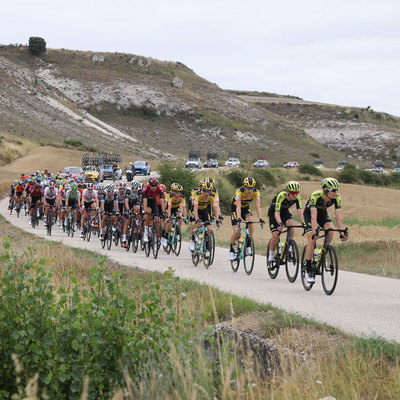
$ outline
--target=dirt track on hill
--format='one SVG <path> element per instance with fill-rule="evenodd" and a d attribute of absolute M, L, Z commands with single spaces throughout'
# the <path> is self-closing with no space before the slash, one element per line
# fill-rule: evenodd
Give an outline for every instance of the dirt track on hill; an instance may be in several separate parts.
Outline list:
<path fill-rule="evenodd" d="M 381 336 L 389 340 L 400 342 L 400 321 L 398 317 L 400 310 L 400 280 L 391 279 L 340 271 L 338 283 L 335 293 L 331 296 L 324 295 L 319 277 L 311 292 L 305 292 L 299 280 L 292 284 L 287 281 L 284 271 L 281 270 L 276 280 L 271 280 L 266 273 L 263 257 L 257 256 L 252 276 L 245 275 L 241 266 L 237 273 L 233 273 L 230 267 L 227 249 L 218 247 L 216 251 L 215 262 L 207 271 L 203 266 L 193 267 L 187 243 L 183 243 L 181 255 L 178 257 L 167 255 L 161 250 L 158 259 L 148 258 L 140 251 L 136 254 L 114 247 L 109 251 L 102 250 L 98 238 L 93 238 L 88 244 L 78 237 L 70 238 L 55 226 L 50 240 L 59 241 L 69 246 L 88 249 L 105 255 L 121 264 L 152 271 L 166 271 L 170 266 L 174 269 L 177 276 L 186 279 L 191 279 L 210 285 L 239 296 L 245 296 L 258 302 L 275 306 L 292 313 L 297 313 L 340 328 L 348 332 L 362 336 Z M 9 222 L 20 228 L 42 237 L 47 238 L 43 224 L 33 230 L 29 225 L 26 217 L 17 218 L 15 214 L 10 216 L 7 210 L 7 198 L 0 203 L 0 211 Z"/>

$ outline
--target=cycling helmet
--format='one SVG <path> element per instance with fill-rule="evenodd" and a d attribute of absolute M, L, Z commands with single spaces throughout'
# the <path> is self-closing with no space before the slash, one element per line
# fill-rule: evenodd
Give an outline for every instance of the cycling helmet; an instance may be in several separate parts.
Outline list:
<path fill-rule="evenodd" d="M 252 177 L 246 177 L 243 182 L 243 185 L 250 188 L 254 188 L 256 186 L 256 182 L 254 178 Z"/>
<path fill-rule="evenodd" d="M 214 188 L 215 185 L 215 179 L 211 177 L 207 177 L 205 180 L 211 183 Z"/>
<path fill-rule="evenodd" d="M 35 185 L 35 189 L 38 189 L 36 190 L 40 189 L 41 186 L 39 182 L 36 182 Z"/>
<path fill-rule="evenodd" d="M 139 181 L 135 180 L 134 179 L 131 183 L 131 188 L 134 190 L 139 190 L 141 187 L 141 183 Z"/>
<path fill-rule="evenodd" d="M 66 191 L 71 189 L 71 186 L 68 184 L 67 183 L 64 187 L 65 192 Z"/>
<path fill-rule="evenodd" d="M 50 189 L 51 188 L 54 188 L 55 186 L 55 182 L 54 181 L 50 181 L 48 185 Z"/>
<path fill-rule="evenodd" d="M 324 189 L 337 189 L 339 188 L 339 184 L 338 180 L 334 178 L 329 177 L 324 179 L 321 182 L 321 188 Z"/>
<path fill-rule="evenodd" d="M 109 191 L 110 191 L 114 192 L 114 188 L 113 184 L 109 184 L 106 186 L 106 190 Z"/>
<path fill-rule="evenodd" d="M 160 184 L 160 186 L 164 193 L 165 191 L 166 193 L 166 186 L 164 184 Z"/>
<path fill-rule="evenodd" d="M 300 190 L 300 184 L 296 181 L 291 181 L 287 183 L 286 188 L 287 191 L 299 192 Z"/>
<path fill-rule="evenodd" d="M 127 183 L 121 182 L 119 185 L 119 190 L 123 189 L 124 190 L 125 190 L 127 185 L 125 184 Z"/>
<path fill-rule="evenodd" d="M 93 183 L 88 183 L 87 185 L 87 189 L 94 189 L 94 187 Z"/>
<path fill-rule="evenodd" d="M 177 188 L 176 191 L 179 192 L 183 192 L 183 186 L 179 184 L 177 184 Z"/>
<path fill-rule="evenodd" d="M 211 190 L 213 189 L 213 185 L 208 181 L 204 181 L 202 187 L 203 190 Z"/>
<path fill-rule="evenodd" d="M 19 185 L 23 185 L 24 182 L 21 178 L 19 181 Z"/>
<path fill-rule="evenodd" d="M 153 176 L 154 177 L 150 177 L 148 183 L 149 181 L 150 186 L 157 186 L 159 183 L 158 178 Z"/>
<path fill-rule="evenodd" d="M 179 189 L 178 188 L 179 184 L 175 182 L 171 184 L 171 191 L 175 191 Z"/>
<path fill-rule="evenodd" d="M 204 177 L 203 179 L 200 180 L 199 185 L 201 189 L 205 181 Z"/>
<path fill-rule="evenodd" d="M 18 185 L 18 180 L 14 180 L 13 184 L 16 185 Z"/>
<path fill-rule="evenodd" d="M 77 190 L 78 186 L 76 183 L 71 183 L 70 188 L 71 186 L 71 190 Z"/>
<path fill-rule="evenodd" d="M 103 191 L 104 189 L 104 184 L 103 183 L 99 183 L 97 186 L 97 190 L 99 191 Z"/>

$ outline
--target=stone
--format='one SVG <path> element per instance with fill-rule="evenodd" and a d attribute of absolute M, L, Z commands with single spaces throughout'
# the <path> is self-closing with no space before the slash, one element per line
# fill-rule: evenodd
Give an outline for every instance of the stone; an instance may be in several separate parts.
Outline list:
<path fill-rule="evenodd" d="M 175 88 L 179 89 L 182 89 L 183 87 L 183 80 L 177 77 L 176 77 L 172 80 L 172 84 Z"/>

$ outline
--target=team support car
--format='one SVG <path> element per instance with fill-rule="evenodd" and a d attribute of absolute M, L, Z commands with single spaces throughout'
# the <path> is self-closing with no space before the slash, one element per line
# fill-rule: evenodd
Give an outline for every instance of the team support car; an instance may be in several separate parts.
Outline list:
<path fill-rule="evenodd" d="M 189 158 L 186 162 L 185 167 L 188 168 L 200 168 L 202 167 L 202 163 L 200 158 Z"/>
<path fill-rule="evenodd" d="M 113 177 L 114 169 L 113 164 L 104 164 L 101 168 L 100 170 L 103 175 L 103 179 L 112 179 Z"/>
<path fill-rule="evenodd" d="M 284 166 L 284 168 L 299 168 L 299 163 L 296 161 L 291 161 L 287 162 Z"/>
<path fill-rule="evenodd" d="M 219 167 L 218 162 L 216 159 L 207 159 L 204 163 L 204 168 L 217 168 Z"/>
<path fill-rule="evenodd" d="M 400 173 L 400 167 L 395 167 L 392 171 L 392 173 Z"/>
<path fill-rule="evenodd" d="M 237 158 L 231 157 L 225 162 L 225 166 L 230 167 L 239 167 L 240 165 L 240 160 Z"/>
<path fill-rule="evenodd" d="M 269 164 L 267 160 L 265 160 L 259 159 L 261 160 L 257 160 L 253 165 L 254 168 L 268 168 L 269 166 Z"/>
<path fill-rule="evenodd" d="M 146 161 L 138 160 L 140 161 L 135 161 L 133 165 L 133 171 L 135 175 L 150 175 L 151 169 L 151 168 L 148 162 Z"/>
<path fill-rule="evenodd" d="M 83 171 L 81 167 L 73 166 L 68 166 L 63 169 L 60 174 L 62 178 L 71 178 L 75 180 L 76 180 L 81 177 L 83 178 Z"/>
<path fill-rule="evenodd" d="M 97 166 L 85 166 L 83 167 L 84 177 L 84 181 L 87 182 L 95 182 L 95 181 L 99 182 L 103 182 L 104 178 L 103 179 L 103 174 Z"/>

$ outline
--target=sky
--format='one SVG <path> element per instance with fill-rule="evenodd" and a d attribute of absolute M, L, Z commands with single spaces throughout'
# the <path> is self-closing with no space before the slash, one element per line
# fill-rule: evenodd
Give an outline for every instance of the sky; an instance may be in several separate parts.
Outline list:
<path fill-rule="evenodd" d="M 396 0 L 303 0 L 245 0 L 154 0 L 150 1 L 124 0 L 70 0 L 61 2 L 54 0 L 6 0 L 2 5 L 2 23 L 0 27 L 0 44 L 28 43 L 30 36 L 44 37 L 49 48 L 129 53 L 169 61 L 180 61 L 202 77 L 225 89 L 251 90 L 298 96 L 306 100 L 356 107 L 366 107 L 400 116 L 400 1 Z"/>

